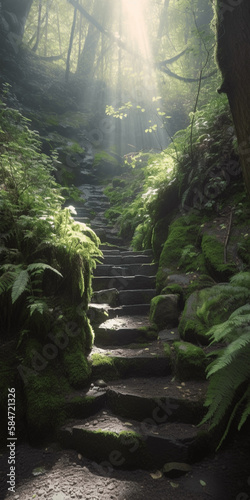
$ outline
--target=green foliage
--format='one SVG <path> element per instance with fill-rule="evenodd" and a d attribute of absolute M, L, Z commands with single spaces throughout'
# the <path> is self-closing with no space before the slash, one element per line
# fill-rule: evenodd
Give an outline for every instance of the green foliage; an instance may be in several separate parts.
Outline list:
<path fill-rule="evenodd" d="M 27 323 L 28 317 L 35 317 L 34 313 L 41 315 L 54 308 L 53 294 L 68 288 L 62 293 L 68 295 L 68 300 L 82 299 L 86 307 L 91 291 L 91 275 L 96 259 L 101 253 L 98 249 L 99 241 L 94 232 L 84 224 L 75 223 L 71 215 L 71 207 L 61 209 L 64 200 L 61 188 L 53 178 L 55 156 L 51 158 L 41 153 L 39 135 L 28 128 L 28 121 L 16 110 L 8 108 L 1 100 L 0 105 L 1 139 L 0 180 L 1 187 L 0 192 L 1 231 L 0 244 L 0 301 L 6 313 L 1 317 L 1 329 L 6 333 L 15 325 L 16 329 L 30 328 Z M 12 320 L 14 305 L 16 314 Z"/>
<path fill-rule="evenodd" d="M 65 401 L 64 397 L 69 390 L 69 386 L 65 377 L 56 375 L 53 369 L 47 369 L 42 374 L 30 376 L 28 384 L 25 387 L 25 395 L 27 403 L 27 411 L 26 418 L 29 437 L 32 443 L 40 441 L 46 437 L 52 436 L 55 431 L 56 427 L 63 423 L 65 416 L 64 411 Z"/>
<path fill-rule="evenodd" d="M 224 263 L 224 246 L 216 237 L 205 234 L 202 239 L 202 250 L 205 260 L 206 266 L 212 277 L 218 280 L 227 281 L 229 277 L 235 273 L 237 268 L 233 262 L 229 263 Z"/>
<path fill-rule="evenodd" d="M 165 269 L 177 270 L 181 270 L 185 272 L 199 270 L 205 272 L 203 256 L 199 247 L 199 240 L 201 217 L 194 215 L 177 218 L 169 227 L 169 234 L 162 251 L 159 263 L 159 269 L 157 275 L 157 288 L 162 289 L 166 283 Z"/>
<path fill-rule="evenodd" d="M 41 153 L 41 143 L 38 133 L 30 130 L 28 121 L 17 110 L 9 108 L 4 101 L 0 101 L 0 302 L 1 311 L 0 324 L 0 340 L 3 345 L 11 342 L 13 355 L 8 362 L 8 371 L 19 372 L 18 383 L 22 383 L 25 396 L 25 406 L 20 414 L 33 438 L 46 435 L 62 422 L 64 415 L 64 393 L 71 384 L 75 386 L 85 386 L 91 373 L 86 354 L 93 344 L 93 335 L 85 313 L 90 297 L 92 272 L 101 253 L 97 236 L 87 225 L 75 222 L 72 217 L 73 207 L 62 208 L 66 201 L 63 194 L 66 190 L 57 184 L 53 176 L 57 159 L 54 155 L 50 157 Z M 46 359 L 46 349 L 52 338 L 57 339 L 60 346 L 63 338 L 70 340 L 67 348 L 54 346 L 56 356 L 53 362 L 53 374 L 50 360 Z M 37 367 L 34 360 L 34 352 L 42 361 L 42 367 Z M 79 330 L 79 337 L 75 338 L 71 331 L 73 327 Z M 9 386 L 10 380 L 3 379 Z"/>
<path fill-rule="evenodd" d="M 213 327 L 208 331 L 208 335 L 212 340 L 212 344 L 223 343 L 224 347 L 215 353 L 217 358 L 208 366 L 207 373 L 209 380 L 209 386 L 205 405 L 208 410 L 203 422 L 209 421 L 211 429 L 222 423 L 224 428 L 219 446 L 220 446 L 227 435 L 233 420 L 237 421 L 239 431 L 250 414 L 250 368 L 249 364 L 250 348 L 250 338 L 249 334 L 250 320 L 250 307 L 247 303 L 233 312 L 225 322 Z M 249 285 L 250 273 L 245 273 L 244 280 L 248 287 L 248 294 L 250 289 Z M 236 276 L 241 280 L 242 276 Z"/>
<path fill-rule="evenodd" d="M 219 284 L 195 292 L 190 295 L 186 302 L 179 326 L 179 330 L 181 335 L 186 341 L 197 342 L 197 340 L 203 344 L 207 344 L 209 340 L 207 334 L 208 330 L 214 326 L 222 323 L 228 320 L 230 314 L 237 309 L 245 305 L 250 300 L 250 288 L 243 286 L 237 285 L 237 278 L 235 277 L 236 281 L 231 283 Z M 237 275 L 241 281 L 241 272 Z"/>
<path fill-rule="evenodd" d="M 207 361 L 206 356 L 203 350 L 199 347 L 187 342 L 174 342 L 175 356 L 175 368 L 178 379 L 179 377 L 181 380 L 200 379 L 205 379 L 205 369 L 207 365 Z"/>

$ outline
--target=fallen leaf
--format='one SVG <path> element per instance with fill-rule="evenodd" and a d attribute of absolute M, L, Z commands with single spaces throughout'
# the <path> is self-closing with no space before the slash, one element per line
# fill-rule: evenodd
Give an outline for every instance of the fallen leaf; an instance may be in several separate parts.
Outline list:
<path fill-rule="evenodd" d="M 170 482 L 170 485 L 174 488 L 178 488 L 179 486 L 179 484 L 172 482 Z"/>
<path fill-rule="evenodd" d="M 206 482 L 202 480 L 200 480 L 200 482 L 201 486 L 205 487 L 206 486 Z"/>
<path fill-rule="evenodd" d="M 45 467 L 38 467 L 34 469 L 33 468 L 32 474 L 33 476 L 37 476 L 45 473 L 46 471 Z"/>
<path fill-rule="evenodd" d="M 129 422 L 125 422 L 125 425 L 128 426 L 133 426 L 133 424 Z"/>
<path fill-rule="evenodd" d="M 150 473 L 150 476 L 154 479 L 160 479 L 163 475 L 163 473 L 162 472 L 158 470 L 159 471 L 157 471 L 154 473 Z"/>

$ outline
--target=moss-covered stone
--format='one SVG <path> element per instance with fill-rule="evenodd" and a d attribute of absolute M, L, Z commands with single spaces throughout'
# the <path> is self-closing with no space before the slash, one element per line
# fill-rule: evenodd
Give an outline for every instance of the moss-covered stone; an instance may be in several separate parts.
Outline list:
<path fill-rule="evenodd" d="M 138 463 L 145 467 L 149 462 L 150 458 L 145 444 L 141 435 L 133 431 L 124 431 L 118 432 L 106 431 L 101 429 L 91 430 L 76 427 L 73 431 L 73 437 L 75 444 L 77 450 L 83 453 L 93 460 L 100 462 L 104 461 L 104 467 L 108 468 L 119 467 L 133 467 L 138 466 Z"/>
<path fill-rule="evenodd" d="M 114 357 L 96 353 L 94 353 L 91 357 L 91 361 L 93 377 L 96 378 L 101 378 L 105 380 L 105 381 L 117 379 L 119 375 L 119 373 L 115 364 L 115 359 Z"/>
<path fill-rule="evenodd" d="M 202 239 L 202 250 L 205 260 L 206 266 L 209 272 L 214 279 L 224 281 L 226 281 L 238 270 L 233 262 L 229 263 L 224 263 L 224 246 L 216 237 L 205 234 Z"/>
<path fill-rule="evenodd" d="M 179 326 L 179 330 L 182 338 L 187 341 L 196 343 L 199 342 L 204 345 L 208 344 L 210 340 L 207 335 L 208 330 L 213 326 L 223 322 L 227 320 L 232 312 L 238 308 L 246 304 L 250 297 L 250 290 L 246 287 L 228 284 L 219 284 L 212 287 L 200 290 L 192 293 L 186 302 Z"/>
<path fill-rule="evenodd" d="M 207 359 L 205 354 L 203 350 L 199 347 L 187 342 L 174 342 L 175 356 L 175 369 L 177 377 L 182 380 L 197 379 L 205 379 L 206 375 L 205 371 L 207 364 Z"/>
<path fill-rule="evenodd" d="M 156 324 L 159 329 L 162 329 L 168 327 L 172 327 L 177 326 L 180 312 L 179 303 L 179 296 L 175 294 L 170 294 L 168 295 L 159 295 L 155 297 L 151 300 L 150 314 L 150 318 L 153 323 Z"/>
<path fill-rule="evenodd" d="M 72 387 L 78 388 L 83 387 L 86 385 L 91 373 L 91 368 L 86 356 L 83 341 L 83 337 L 82 339 L 80 334 L 76 338 L 70 339 L 69 345 L 63 352 L 63 364 L 66 375 L 69 382 Z"/>
<path fill-rule="evenodd" d="M 63 377 L 62 372 L 60 378 L 58 375 L 59 368 L 55 369 L 50 367 L 47 367 L 39 373 L 30 376 L 25 388 L 26 406 L 26 415 L 27 433 L 31 442 L 35 443 L 40 441 L 45 438 L 53 437 L 57 427 L 62 424 L 65 418 L 64 407 L 65 402 L 64 399 L 65 393 L 69 391 L 69 385 L 65 377 Z"/>
<path fill-rule="evenodd" d="M 169 234 L 160 256 L 159 267 L 157 275 L 157 289 L 162 290 L 167 284 L 167 279 L 170 268 L 172 273 L 173 270 L 196 271 L 205 272 L 204 258 L 199 247 L 200 227 L 202 219 L 198 216 L 193 215 L 178 218 L 169 226 Z"/>
<path fill-rule="evenodd" d="M 169 230 L 170 217 L 168 216 L 160 220 L 156 223 L 153 229 L 152 236 L 152 240 L 151 240 L 153 252 L 156 259 L 157 260 L 159 259 L 163 248 L 163 246 L 167 238 Z"/>

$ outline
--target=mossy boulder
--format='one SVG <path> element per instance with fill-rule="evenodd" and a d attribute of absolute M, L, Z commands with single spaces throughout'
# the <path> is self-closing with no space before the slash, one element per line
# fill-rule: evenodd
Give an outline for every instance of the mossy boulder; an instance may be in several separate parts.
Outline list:
<path fill-rule="evenodd" d="M 118 378 L 119 374 L 115 364 L 115 360 L 114 357 L 96 353 L 94 353 L 91 357 L 91 362 L 93 378 L 95 379 L 102 378 L 107 381 L 110 380 L 114 380 Z"/>
<path fill-rule="evenodd" d="M 155 259 L 159 260 L 163 247 L 164 244 L 168 236 L 169 228 L 170 218 L 171 217 L 167 216 L 162 219 L 158 221 L 155 225 L 153 229 L 151 242 L 154 255 Z"/>
<path fill-rule="evenodd" d="M 159 295 L 155 297 L 151 300 L 150 314 L 150 318 L 153 323 L 156 324 L 159 329 L 163 329 L 167 327 L 173 327 L 177 326 L 180 313 L 179 300 L 179 296 L 175 294 L 169 294 L 167 295 Z"/>
<path fill-rule="evenodd" d="M 175 369 L 177 377 L 182 380 L 197 379 L 205 379 L 206 375 L 205 371 L 207 364 L 207 359 L 203 349 L 191 343 L 187 342 L 176 342 L 172 345 L 174 345 L 175 355 Z"/>
<path fill-rule="evenodd" d="M 224 246 L 215 236 L 211 236 L 207 234 L 204 234 L 202 240 L 201 246 L 205 261 L 206 267 L 208 269 L 209 273 L 215 280 L 226 281 L 234 274 L 237 272 L 236 266 L 233 262 L 229 263 L 225 263 L 224 256 Z"/>
<path fill-rule="evenodd" d="M 207 334 L 208 330 L 213 326 L 223 322 L 227 320 L 231 313 L 248 302 L 250 298 L 250 288 L 241 284 L 240 280 L 242 272 L 232 278 L 232 283 L 218 284 L 212 287 L 196 291 L 190 295 L 186 302 L 179 326 L 179 330 L 182 338 L 187 341 L 196 343 L 199 342 L 204 345 L 209 344 L 210 340 Z M 238 281 L 234 279 L 239 276 Z"/>
<path fill-rule="evenodd" d="M 121 165 L 117 158 L 114 156 L 105 151 L 101 151 L 97 153 L 96 154 L 94 158 L 93 167 L 93 168 L 98 177 L 103 179 L 112 178 L 119 173 Z"/>
<path fill-rule="evenodd" d="M 204 258 L 201 251 L 199 242 L 200 236 L 201 217 L 194 215 L 180 217 L 170 224 L 168 237 L 165 242 L 160 256 L 158 273 L 157 274 L 157 289 L 161 290 L 168 284 L 167 281 L 171 268 L 171 272 L 175 271 L 194 272 L 194 271 L 205 272 L 205 267 Z"/>

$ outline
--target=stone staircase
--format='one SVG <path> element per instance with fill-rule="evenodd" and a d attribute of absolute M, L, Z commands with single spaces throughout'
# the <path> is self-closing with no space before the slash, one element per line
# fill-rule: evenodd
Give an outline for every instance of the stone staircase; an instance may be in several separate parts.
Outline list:
<path fill-rule="evenodd" d="M 151 252 L 133 252 L 123 246 L 123 242 L 107 224 L 104 213 L 109 204 L 100 186 L 84 186 L 85 194 L 88 190 L 88 199 L 84 207 L 77 209 L 76 219 L 90 224 L 102 241 L 103 263 L 97 265 L 93 279 L 93 297 L 88 311 L 95 334 L 95 345 L 89 357 L 92 368 L 92 380 L 89 388 L 71 393 L 66 399 L 65 410 L 69 420 L 59 431 L 59 441 L 63 447 L 73 448 L 83 455 L 96 462 L 99 469 L 105 472 L 118 468 L 153 469 L 161 467 L 167 463 L 179 462 L 192 463 L 206 454 L 211 448 L 211 439 L 205 427 L 197 427 L 204 414 L 203 404 L 207 385 L 205 378 L 205 367 L 202 376 L 192 367 L 193 380 L 184 380 L 176 377 L 176 359 L 173 341 L 179 340 L 178 329 L 167 329 L 159 333 L 149 320 L 150 302 L 155 295 L 155 279 L 156 267 L 152 260 Z"/>

